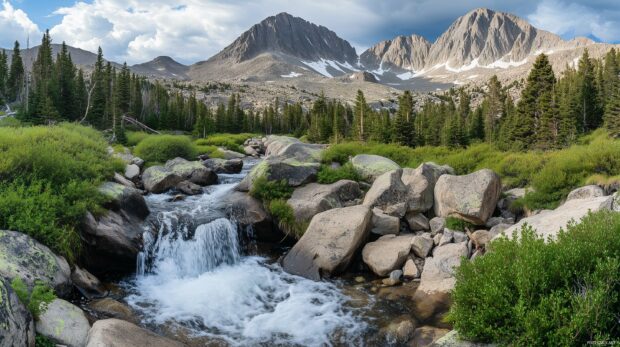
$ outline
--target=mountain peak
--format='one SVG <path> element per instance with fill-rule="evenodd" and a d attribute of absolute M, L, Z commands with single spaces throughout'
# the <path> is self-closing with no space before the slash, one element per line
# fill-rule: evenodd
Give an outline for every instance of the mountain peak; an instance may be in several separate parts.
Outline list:
<path fill-rule="evenodd" d="M 268 17 L 245 32 L 230 45 L 208 60 L 213 61 L 231 60 L 236 63 L 252 59 L 263 53 L 272 53 L 284 55 L 307 61 L 330 60 L 355 64 L 357 57 L 355 50 L 348 42 L 340 38 L 332 31 L 324 27 L 309 22 L 301 18 L 283 12 L 273 16 Z"/>

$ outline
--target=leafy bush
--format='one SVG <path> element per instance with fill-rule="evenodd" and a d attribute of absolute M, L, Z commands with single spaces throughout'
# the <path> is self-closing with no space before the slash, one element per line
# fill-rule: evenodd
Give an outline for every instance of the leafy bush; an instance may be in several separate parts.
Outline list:
<path fill-rule="evenodd" d="M 336 182 L 340 180 L 345 180 L 361 181 L 361 178 L 359 174 L 350 163 L 347 163 L 338 168 L 334 169 L 327 165 L 322 165 L 318 173 L 318 182 L 324 184 L 330 184 Z"/>
<path fill-rule="evenodd" d="M 9 229 L 23 232 L 43 243 L 57 253 L 64 256 L 71 262 L 80 250 L 80 239 L 76 229 L 87 211 L 98 212 L 103 198 L 97 190 L 100 183 L 113 175 L 115 170 L 122 170 L 124 166 L 119 160 L 111 159 L 107 151 L 107 144 L 98 132 L 90 128 L 69 124 L 62 124 L 57 126 L 47 127 L 0 128 L 0 210 L 0 229 Z"/>
<path fill-rule="evenodd" d="M 565 232 L 560 233 L 556 241 L 546 243 L 529 228 L 524 226 L 520 240 L 500 239 L 492 243 L 492 251 L 473 261 L 464 260 L 456 272 L 457 283 L 452 295 L 454 302 L 450 312 L 449 319 L 462 337 L 470 341 L 489 342 L 518 346 L 542 346 L 546 345 L 573 346 L 585 345 L 590 341 L 609 341 L 620 336 L 620 326 L 617 321 L 620 310 L 620 214 L 607 211 L 589 215 L 578 225 L 570 225 Z"/>
<path fill-rule="evenodd" d="M 265 202 L 282 199 L 286 200 L 292 195 L 293 189 L 287 184 L 286 180 L 276 181 L 269 181 L 266 177 L 262 176 L 256 179 L 253 183 L 252 187 L 250 191 L 250 195 L 256 198 Z"/>
<path fill-rule="evenodd" d="M 125 132 L 127 139 L 127 145 L 130 146 L 135 146 L 137 145 L 146 138 L 153 135 L 151 135 L 145 132 L 137 131 L 127 131 Z"/>
<path fill-rule="evenodd" d="M 473 224 L 458 218 L 452 217 L 447 217 L 446 220 L 445 224 L 446 228 L 457 231 L 466 231 L 467 229 L 472 230 L 476 227 Z"/>
<path fill-rule="evenodd" d="M 147 162 L 166 162 L 166 161 L 177 157 L 181 157 L 192 161 L 198 155 L 196 147 L 188 137 L 177 135 L 152 135 L 142 140 L 135 148 L 134 153 Z"/>
<path fill-rule="evenodd" d="M 214 146 L 223 147 L 229 150 L 235 151 L 240 153 L 244 153 L 242 144 L 249 138 L 258 136 L 256 134 L 246 133 L 242 133 L 240 134 L 216 134 L 210 135 L 206 138 L 196 140 L 196 144 L 201 145 L 207 145 Z"/>
<path fill-rule="evenodd" d="M 297 238 L 301 237 L 305 229 L 305 224 L 298 222 L 295 217 L 293 208 L 284 200 L 281 199 L 271 200 L 268 206 L 270 214 L 277 220 L 279 228 L 283 231 L 288 235 L 292 235 Z"/>
<path fill-rule="evenodd" d="M 207 154 L 210 158 L 222 158 L 224 157 L 222 152 L 220 151 L 218 147 L 211 145 L 200 145 L 198 142 L 201 140 L 197 140 L 195 143 L 196 150 L 199 155 L 203 154 Z"/>
<path fill-rule="evenodd" d="M 19 127 L 21 126 L 21 122 L 17 119 L 13 117 L 8 117 L 0 119 L 0 127 Z"/>
<path fill-rule="evenodd" d="M 57 298 L 52 288 L 40 281 L 36 281 L 32 291 L 30 291 L 22 280 L 18 276 L 11 282 L 11 286 L 20 300 L 32 314 L 36 318 L 40 317 L 41 314 L 45 312 L 47 305 Z"/>

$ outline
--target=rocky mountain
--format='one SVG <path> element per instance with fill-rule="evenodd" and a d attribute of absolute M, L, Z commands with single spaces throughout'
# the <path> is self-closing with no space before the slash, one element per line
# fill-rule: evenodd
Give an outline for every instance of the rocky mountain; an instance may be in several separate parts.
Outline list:
<path fill-rule="evenodd" d="M 150 77 L 160 77 L 172 79 L 180 79 L 184 80 L 188 79 L 187 72 L 189 71 L 189 67 L 178 62 L 168 56 L 159 56 L 151 61 L 131 66 L 132 71 L 138 74 Z"/>
<path fill-rule="evenodd" d="M 360 59 L 360 63 L 366 70 L 380 70 L 396 68 L 417 71 L 423 69 L 431 46 L 431 43 L 419 35 L 414 34 L 410 36 L 399 36 L 391 40 L 385 40 L 373 46 L 361 54 Z"/>
<path fill-rule="evenodd" d="M 586 38 L 577 38 L 567 41 L 552 33 L 536 28 L 523 19 L 511 14 L 480 8 L 474 10 L 455 20 L 451 26 L 431 44 L 416 35 L 409 37 L 400 36 L 394 39 L 381 42 L 361 54 L 360 61 L 365 70 L 372 71 L 381 82 L 402 87 L 416 87 L 417 81 L 434 82 L 456 85 L 486 81 L 493 74 L 497 75 L 503 80 L 508 81 L 525 77 L 535 57 L 541 53 L 547 54 L 558 73 L 567 65 L 574 65 L 587 47 L 593 57 L 599 57 L 608 51 L 612 45 L 598 43 Z"/>
<path fill-rule="evenodd" d="M 253 26 L 223 50 L 206 61 L 195 64 L 190 70 L 190 77 L 197 79 L 221 78 L 242 79 L 256 79 L 291 78 L 309 74 L 314 75 L 318 74 L 329 77 L 339 76 L 355 70 L 358 58 L 356 51 L 347 41 L 342 39 L 334 32 L 322 26 L 318 26 L 303 19 L 286 13 L 281 13 L 270 17 Z M 223 66 L 230 67 L 222 72 Z"/>

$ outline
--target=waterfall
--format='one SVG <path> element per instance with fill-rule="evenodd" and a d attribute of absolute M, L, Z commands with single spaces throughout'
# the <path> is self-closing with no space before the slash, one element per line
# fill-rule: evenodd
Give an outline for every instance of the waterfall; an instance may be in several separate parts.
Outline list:
<path fill-rule="evenodd" d="M 312 281 L 285 273 L 278 264 L 266 258 L 244 254 L 241 246 L 251 238 L 252 229 L 238 230 L 236 223 L 215 213 L 215 203 L 230 192 L 244 174 L 221 176 L 221 184 L 208 188 L 204 195 L 189 197 L 179 202 L 170 202 L 170 194 L 152 194 L 146 198 L 152 213 L 151 219 L 145 226 L 143 249 L 137 260 L 137 275 L 131 282 L 131 294 L 125 298 L 146 323 L 170 327 L 180 326 L 197 336 L 212 336 L 234 345 L 332 345 L 334 334 L 356 344 L 364 326 L 345 305 L 348 299 L 333 283 Z"/>

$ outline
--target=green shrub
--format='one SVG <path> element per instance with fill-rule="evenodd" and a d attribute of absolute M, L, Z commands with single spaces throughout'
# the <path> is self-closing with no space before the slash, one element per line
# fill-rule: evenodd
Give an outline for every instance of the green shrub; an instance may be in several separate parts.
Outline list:
<path fill-rule="evenodd" d="M 11 286 L 22 303 L 23 303 L 36 319 L 46 310 L 48 304 L 52 302 L 56 297 L 52 288 L 40 281 L 36 281 L 34 286 L 30 292 L 23 281 L 18 276 L 11 282 Z"/>
<path fill-rule="evenodd" d="M 557 241 L 546 243 L 526 226 L 518 242 L 512 239 L 500 239 L 492 243 L 492 251 L 472 261 L 464 260 L 456 271 L 456 286 L 452 294 L 453 304 L 448 318 L 462 337 L 468 340 L 518 346 L 582 346 L 591 341 L 611 341 L 620 336 L 620 326 L 617 321 L 620 310 L 620 214 L 607 211 L 589 215 L 578 225 L 570 225 L 565 232 L 559 233 Z"/>
<path fill-rule="evenodd" d="M 361 181 L 361 178 L 359 174 L 354 168 L 351 163 L 347 163 L 338 168 L 334 169 L 327 165 L 322 165 L 318 173 L 318 182 L 322 184 L 330 184 L 336 182 L 340 180 L 346 180 Z"/>
<path fill-rule="evenodd" d="M 276 199 L 269 202 L 268 208 L 270 213 L 275 219 L 278 223 L 279 228 L 283 231 L 288 235 L 292 235 L 296 238 L 300 238 L 305 230 L 305 223 L 301 223 L 297 221 L 295 217 L 293 208 L 284 200 L 280 199 Z"/>
<path fill-rule="evenodd" d="M 179 157 L 193 161 L 198 154 L 197 149 L 190 139 L 186 136 L 174 135 L 152 135 L 142 140 L 134 149 L 134 154 L 145 160 L 147 162 L 162 162 Z"/>
<path fill-rule="evenodd" d="M 137 145 L 146 138 L 153 135 L 151 135 L 145 132 L 137 131 L 139 132 L 133 131 L 126 131 L 127 143 L 128 146 L 135 146 Z"/>
<path fill-rule="evenodd" d="M 110 158 L 107 149 L 107 144 L 100 133 L 90 128 L 69 124 L 62 124 L 57 126 L 42 127 L 0 128 L 0 219 L 0 229 L 8 229 L 23 232 L 43 243 L 71 262 L 80 251 L 80 240 L 77 229 L 87 211 L 98 212 L 103 199 L 97 189 L 101 182 L 111 177 L 115 171 L 122 170 L 124 166 L 120 160 Z"/>
<path fill-rule="evenodd" d="M 476 228 L 475 227 L 474 224 L 468 222 L 458 218 L 454 217 L 447 217 L 446 220 L 445 224 L 446 228 L 456 231 L 465 231 L 468 229 L 472 231 Z"/>
<path fill-rule="evenodd" d="M 20 121 L 17 119 L 13 117 L 8 117 L 0 119 L 0 127 L 19 127 L 22 125 Z"/>
<path fill-rule="evenodd" d="M 223 158 L 224 156 L 222 152 L 220 151 L 218 147 L 211 145 L 202 145 L 198 144 L 199 139 L 195 142 L 196 146 L 196 150 L 199 155 L 203 154 L 207 154 L 210 158 Z"/>
<path fill-rule="evenodd" d="M 276 181 L 269 181 L 266 177 L 262 176 L 254 180 L 252 187 L 249 193 L 253 197 L 266 202 L 273 201 L 271 200 L 288 199 L 292 194 L 293 188 L 289 186 L 286 180 Z"/>
<path fill-rule="evenodd" d="M 35 337 L 35 347 L 56 347 L 57 345 L 53 340 L 45 336 L 38 334 Z"/>
<path fill-rule="evenodd" d="M 212 146 L 223 147 L 229 150 L 235 151 L 240 153 L 244 153 L 243 147 L 243 143 L 249 138 L 258 136 L 256 134 L 246 133 L 239 134 L 216 134 L 208 135 L 207 138 L 195 140 L 197 145 L 207 145 Z"/>

